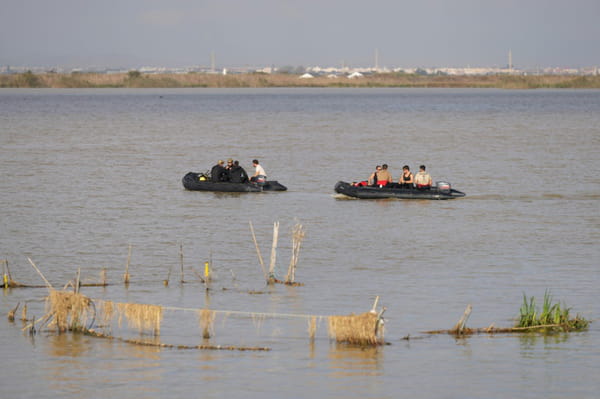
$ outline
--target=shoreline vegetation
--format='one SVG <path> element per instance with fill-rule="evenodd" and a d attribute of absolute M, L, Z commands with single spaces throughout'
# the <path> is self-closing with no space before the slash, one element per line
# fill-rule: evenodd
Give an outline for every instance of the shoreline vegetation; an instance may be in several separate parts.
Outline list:
<path fill-rule="evenodd" d="M 30 71 L 18 74 L 0 75 L 0 88 L 296 88 L 470 88 L 527 89 L 600 89 L 600 76 L 549 75 L 428 75 L 397 73 L 374 74 L 352 79 L 345 76 L 330 77 L 322 76 L 304 79 L 294 74 L 276 74 L 254 73 L 224 75 L 199 73 L 175 74 L 145 74 L 134 70 L 127 73 L 108 74 L 75 72 L 67 74 L 47 72 L 49 73 L 35 74 Z"/>

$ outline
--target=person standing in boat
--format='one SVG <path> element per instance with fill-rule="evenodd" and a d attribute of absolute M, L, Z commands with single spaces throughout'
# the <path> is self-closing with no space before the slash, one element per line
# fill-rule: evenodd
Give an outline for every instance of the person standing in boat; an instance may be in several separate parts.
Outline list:
<path fill-rule="evenodd" d="M 235 160 L 232 167 L 231 167 L 229 171 L 230 181 L 234 183 L 244 183 L 248 182 L 249 179 L 247 174 L 245 170 L 239 165 L 239 161 Z"/>
<path fill-rule="evenodd" d="M 413 188 L 414 181 L 414 177 L 408 165 L 404 165 L 403 168 L 403 172 L 399 180 L 400 187 L 403 188 Z"/>
<path fill-rule="evenodd" d="M 228 181 L 228 172 L 226 168 L 224 166 L 224 161 L 220 159 L 216 165 L 212 167 L 211 172 L 211 181 L 214 182 L 223 182 Z"/>
<path fill-rule="evenodd" d="M 393 180 L 392 176 L 388 170 L 388 166 L 387 164 L 383 164 L 380 171 L 376 174 L 376 185 L 380 187 L 386 186 L 387 184 L 392 182 Z"/>
<path fill-rule="evenodd" d="M 426 189 L 430 189 L 432 185 L 432 179 L 430 175 L 426 172 L 426 166 L 424 165 L 420 165 L 419 169 L 421 169 L 419 171 L 414 178 L 415 183 L 417 188 L 420 189 L 424 190 Z"/>
<path fill-rule="evenodd" d="M 255 169 L 255 173 L 253 175 L 250 179 L 253 182 L 265 182 L 267 178 L 266 173 L 264 169 L 259 163 L 260 162 L 256 159 L 255 158 L 252 162 Z"/>

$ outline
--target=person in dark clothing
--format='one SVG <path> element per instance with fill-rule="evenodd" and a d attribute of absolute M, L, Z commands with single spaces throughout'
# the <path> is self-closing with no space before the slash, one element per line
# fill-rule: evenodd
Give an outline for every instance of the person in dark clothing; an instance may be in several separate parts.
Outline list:
<path fill-rule="evenodd" d="M 224 166 L 224 161 L 220 159 L 216 165 L 212 167 L 211 172 L 211 181 L 214 182 L 224 182 L 229 180 L 228 173 L 227 169 Z"/>
<path fill-rule="evenodd" d="M 239 166 L 239 160 L 238 162 L 237 160 L 233 162 L 233 166 L 230 168 L 229 173 L 230 181 L 236 183 L 245 183 L 249 181 L 248 175 L 247 174 L 243 167 Z"/>

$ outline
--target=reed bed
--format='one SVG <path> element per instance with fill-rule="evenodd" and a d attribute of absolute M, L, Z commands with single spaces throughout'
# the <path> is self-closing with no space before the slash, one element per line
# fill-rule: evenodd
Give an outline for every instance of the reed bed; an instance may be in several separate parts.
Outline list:
<path fill-rule="evenodd" d="M 352 314 L 348 316 L 328 316 L 328 328 L 329 336 L 337 342 L 364 346 L 371 345 L 380 345 L 384 343 L 384 330 L 382 321 L 376 312 L 367 312 L 362 314 L 356 315 Z"/>
<path fill-rule="evenodd" d="M 437 75 L 426 75 L 399 73 L 379 73 L 365 76 L 358 79 L 349 79 L 343 76 L 334 78 L 319 76 L 312 79 L 299 79 L 299 75 L 291 74 L 277 74 L 249 73 L 225 75 L 198 73 L 176 74 L 142 74 L 135 70 L 128 73 L 107 74 L 91 73 L 71 73 L 67 74 L 51 73 L 34 74 L 30 72 L 8 75 L 0 75 L 0 87 L 75 88 L 187 88 L 194 87 L 217 88 L 299 87 L 409 87 L 432 88 L 493 88 L 516 89 L 559 88 L 600 88 L 600 76 L 546 75 Z"/>
<path fill-rule="evenodd" d="M 589 321 L 578 314 L 573 318 L 570 317 L 570 309 L 559 303 L 553 303 L 551 294 L 547 290 L 544 295 L 544 301 L 541 311 L 536 307 L 535 297 L 528 298 L 524 293 L 523 302 L 519 310 L 520 314 L 514 327 L 500 328 L 494 327 L 494 323 L 486 328 L 466 328 L 466 322 L 471 312 L 472 306 L 468 305 L 462 317 L 452 329 L 446 330 L 434 330 L 424 332 L 427 334 L 449 334 L 457 336 L 466 336 L 476 334 L 519 333 L 532 332 L 537 332 L 550 333 L 560 331 L 564 332 L 585 330 L 589 325 Z"/>
<path fill-rule="evenodd" d="M 528 299 L 526 295 L 523 295 L 523 303 L 520 309 L 520 315 L 515 327 L 523 329 L 532 328 L 557 328 L 567 331 L 581 330 L 588 327 L 589 322 L 578 314 L 574 318 L 570 318 L 570 309 L 559 303 L 554 303 L 550 293 L 547 290 L 544 295 L 544 299 L 541 311 L 537 308 L 534 296 Z"/>
<path fill-rule="evenodd" d="M 81 294 L 72 292 L 53 290 L 49 292 L 46 303 L 47 312 L 52 318 L 48 327 L 56 327 L 59 332 L 72 331 L 84 331 L 89 318 L 94 315 L 91 306 L 91 300 L 87 297 Z"/>
<path fill-rule="evenodd" d="M 119 314 L 119 326 L 121 326 L 123 316 L 127 319 L 128 327 L 138 329 L 142 333 L 146 332 L 146 333 L 150 332 L 155 336 L 160 335 L 160 326 L 163 314 L 162 307 L 156 305 L 123 303 L 119 303 L 117 307 Z"/>

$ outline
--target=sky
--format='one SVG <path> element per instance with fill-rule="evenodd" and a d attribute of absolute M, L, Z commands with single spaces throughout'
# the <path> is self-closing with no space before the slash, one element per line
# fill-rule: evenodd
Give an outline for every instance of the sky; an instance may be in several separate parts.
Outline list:
<path fill-rule="evenodd" d="M 242 66 L 367 67 L 375 65 L 376 53 L 379 67 L 399 68 L 430 67 L 506 67 L 510 50 L 515 68 L 557 67 L 572 68 L 600 66 L 600 0 L 343 0 L 26 0 L 0 0 L 0 66 L 124 67 L 135 68 L 146 66 L 168 67 L 211 66 L 211 54 L 218 68 Z"/>

